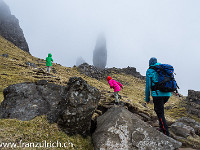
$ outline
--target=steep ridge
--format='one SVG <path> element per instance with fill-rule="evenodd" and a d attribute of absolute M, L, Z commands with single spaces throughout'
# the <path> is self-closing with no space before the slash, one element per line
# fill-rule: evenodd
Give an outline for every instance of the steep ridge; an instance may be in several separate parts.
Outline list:
<path fill-rule="evenodd" d="M 27 52 L 29 52 L 29 48 L 23 33 L 23 31 L 20 26 L 19 24 L 19 20 L 13 15 L 12 15 L 8 5 L 2 0 L 0 0 L 0 35 L 4 37 L 6 39 L 11 42 L 15 45 L 19 47 L 21 49 Z"/>
<path fill-rule="evenodd" d="M 53 71 L 49 74 L 45 73 L 45 63 L 44 59 L 36 58 L 25 52 L 21 50 L 10 42 L 1 37 L 0 38 L 0 57 L 2 60 L 0 64 L 0 102 L 4 101 L 3 100 L 3 91 L 7 86 L 18 83 L 29 82 L 35 82 L 39 80 L 46 80 L 50 83 L 56 83 L 54 84 L 65 86 L 68 81 L 70 77 L 80 77 L 87 81 L 89 85 L 96 87 L 101 93 L 101 99 L 98 108 L 95 112 L 93 116 L 93 120 L 95 125 L 95 119 L 103 114 L 110 108 L 114 107 L 112 101 L 114 100 L 112 92 L 114 92 L 110 89 L 106 80 L 102 78 L 99 80 L 89 77 L 84 74 L 79 72 L 77 67 L 69 68 L 71 67 L 65 67 L 55 63 L 53 63 Z M 23 142 L 37 142 L 46 140 L 50 141 L 54 141 L 58 140 L 62 142 L 68 141 L 73 143 L 75 148 L 73 149 L 93 149 L 92 142 L 90 137 L 84 138 L 78 135 L 70 136 L 66 135 L 56 124 L 49 124 L 47 118 L 44 116 L 40 116 L 30 121 L 21 121 L 14 119 L 0 119 L 1 129 L 3 132 L 0 133 L 0 137 L 3 137 L 0 142 L 19 142 L 22 138 Z M 156 127 L 158 124 L 155 113 L 154 113 L 152 104 L 146 105 L 144 101 L 144 97 L 145 81 L 132 75 L 128 75 L 124 73 L 117 73 L 112 71 L 108 73 L 115 79 L 119 81 L 124 85 L 124 89 L 119 93 L 121 96 L 122 105 L 130 111 L 137 114 L 145 121 Z M 180 98 L 173 95 L 170 99 L 165 108 L 166 116 L 169 125 L 173 124 L 176 120 L 182 117 L 190 117 L 198 121 L 200 120 L 194 116 L 187 113 L 185 106 L 186 104 L 184 98 Z M 13 135 L 9 140 L 7 138 Z M 187 147 L 192 144 L 188 144 Z"/>

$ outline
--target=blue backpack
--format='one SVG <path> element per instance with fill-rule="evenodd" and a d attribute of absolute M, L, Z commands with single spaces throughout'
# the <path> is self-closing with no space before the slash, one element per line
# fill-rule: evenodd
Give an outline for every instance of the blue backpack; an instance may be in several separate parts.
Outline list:
<path fill-rule="evenodd" d="M 158 90 L 164 92 L 174 92 L 178 93 L 177 88 L 179 88 L 175 80 L 174 75 L 174 70 L 173 66 L 172 66 L 168 64 L 159 64 L 161 65 L 151 66 L 148 68 L 153 69 L 158 73 L 158 82 L 154 83 L 155 85 L 151 87 L 151 90 L 154 91 Z"/>

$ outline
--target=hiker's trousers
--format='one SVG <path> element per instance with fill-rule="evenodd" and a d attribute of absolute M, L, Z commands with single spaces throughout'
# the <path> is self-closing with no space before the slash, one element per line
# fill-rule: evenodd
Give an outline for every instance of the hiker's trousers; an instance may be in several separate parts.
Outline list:
<path fill-rule="evenodd" d="M 160 129 L 162 129 L 162 131 L 165 135 L 169 136 L 169 133 L 168 128 L 164 114 L 164 104 L 168 101 L 169 97 L 153 97 L 154 109 L 155 113 L 156 112 L 159 122 Z"/>
<path fill-rule="evenodd" d="M 46 66 L 47 68 L 46 67 L 46 72 L 50 73 L 51 67 L 52 66 Z"/>
<path fill-rule="evenodd" d="M 115 92 L 114 91 L 115 102 L 119 102 L 119 97 L 118 93 L 119 91 Z"/>

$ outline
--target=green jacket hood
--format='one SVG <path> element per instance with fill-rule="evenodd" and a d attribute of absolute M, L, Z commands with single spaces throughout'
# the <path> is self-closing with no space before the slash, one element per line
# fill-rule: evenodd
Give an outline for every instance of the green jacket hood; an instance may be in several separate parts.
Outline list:
<path fill-rule="evenodd" d="M 48 57 L 52 57 L 52 54 L 50 53 L 49 52 Z"/>

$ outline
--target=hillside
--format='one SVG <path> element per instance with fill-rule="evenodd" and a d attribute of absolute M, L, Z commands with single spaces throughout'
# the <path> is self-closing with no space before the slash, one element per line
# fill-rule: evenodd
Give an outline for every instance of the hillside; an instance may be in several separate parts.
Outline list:
<path fill-rule="evenodd" d="M 1 60 L 0 67 L 0 102 L 4 101 L 3 100 L 3 91 L 7 86 L 18 83 L 27 82 L 34 82 L 42 79 L 47 80 L 51 83 L 65 86 L 68 81 L 70 77 L 81 77 L 89 83 L 92 86 L 96 87 L 102 94 L 102 98 L 99 104 L 100 106 L 104 106 L 105 103 L 109 103 L 114 100 L 111 95 L 112 91 L 108 85 L 106 80 L 97 80 L 80 73 L 77 67 L 72 68 L 59 65 L 61 64 L 53 63 L 53 69 L 54 71 L 49 74 L 45 73 L 45 63 L 44 59 L 34 57 L 27 53 L 21 50 L 17 47 L 3 38 L 4 37 L 0 37 L 0 55 Z M 50 141 L 57 141 L 65 143 L 67 140 L 69 143 L 73 143 L 73 147 L 70 149 L 93 149 L 91 137 L 84 138 L 79 135 L 73 136 L 68 136 L 58 128 L 56 124 L 51 124 L 47 122 L 46 116 L 40 116 L 30 121 L 19 121 L 15 119 L 1 119 L 0 122 L 1 128 L 0 137 L 0 142 L 19 142 L 21 139 L 24 142 L 39 142 L 47 140 Z M 122 74 L 116 74 L 111 74 L 113 78 L 119 81 L 124 85 L 124 89 L 119 93 L 122 97 L 122 101 L 130 104 L 132 108 L 137 109 L 137 111 L 152 117 L 152 118 L 156 118 L 156 114 L 153 110 L 153 104 L 146 105 L 144 101 L 145 81 L 130 75 Z M 186 112 L 184 98 L 180 98 L 173 95 L 165 106 L 170 109 L 165 109 L 167 121 L 171 124 L 181 117 L 189 115 Z M 189 117 L 194 119 L 200 122 L 200 119 L 190 115 Z M 33 66 L 28 64 L 35 64 L 37 68 L 31 67 Z M 1 56 L 3 54 L 8 54 L 8 57 Z"/>

